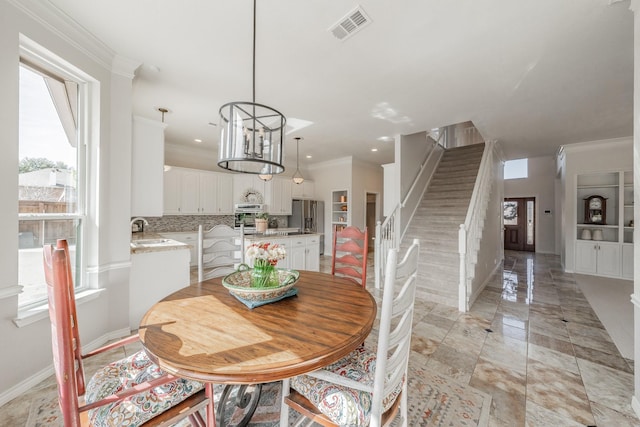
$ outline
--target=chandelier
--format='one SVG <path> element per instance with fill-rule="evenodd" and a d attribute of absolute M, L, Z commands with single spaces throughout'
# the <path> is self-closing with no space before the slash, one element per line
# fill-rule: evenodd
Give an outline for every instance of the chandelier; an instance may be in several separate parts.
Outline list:
<path fill-rule="evenodd" d="M 225 169 L 244 173 L 259 174 L 261 179 L 268 180 L 274 175 L 284 172 L 283 159 L 283 147 L 286 118 L 278 111 L 265 105 L 256 103 L 255 99 L 256 39 L 256 0 L 253 0 L 253 79 L 252 102 L 230 102 L 223 105 L 219 110 L 220 132 L 220 140 L 218 156 L 218 166 Z"/>

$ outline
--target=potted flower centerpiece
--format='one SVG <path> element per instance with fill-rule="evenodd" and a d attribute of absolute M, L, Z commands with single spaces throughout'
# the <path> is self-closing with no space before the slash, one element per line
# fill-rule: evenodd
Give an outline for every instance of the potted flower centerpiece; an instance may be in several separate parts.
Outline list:
<path fill-rule="evenodd" d="M 285 248 L 279 245 L 266 242 L 257 242 L 248 246 L 245 254 L 247 261 L 253 261 L 253 269 L 251 275 L 251 286 L 257 288 L 272 287 L 276 287 L 280 285 L 280 278 L 276 268 L 278 261 L 284 259 L 286 255 Z"/>
<path fill-rule="evenodd" d="M 266 231 L 268 227 L 268 222 L 269 214 L 265 212 L 256 215 L 255 220 L 256 232 L 261 233 L 267 232 Z"/>

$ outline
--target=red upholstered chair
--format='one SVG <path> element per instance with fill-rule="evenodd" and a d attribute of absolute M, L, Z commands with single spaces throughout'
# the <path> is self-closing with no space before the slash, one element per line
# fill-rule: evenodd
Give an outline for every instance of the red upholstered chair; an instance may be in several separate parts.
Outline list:
<path fill-rule="evenodd" d="M 51 244 L 43 247 L 45 276 L 47 287 L 52 336 L 54 367 L 58 388 L 59 403 L 66 427 L 105 425 L 107 420 L 120 426 L 136 425 L 153 426 L 176 422 L 188 416 L 193 426 L 204 426 L 204 421 L 197 411 L 208 404 L 201 383 L 168 375 L 150 361 L 143 350 L 125 358 L 100 368 L 86 384 L 84 375 L 83 364 L 84 359 L 138 340 L 137 334 L 83 355 L 81 349 L 67 240 L 59 240 L 55 249 Z"/>
<path fill-rule="evenodd" d="M 363 287 L 366 287 L 366 269 L 368 250 L 368 231 L 365 226 L 364 232 L 354 226 L 345 227 L 344 229 L 338 230 L 338 226 L 334 226 L 333 235 L 332 266 L 331 274 L 343 276 L 349 278 Z"/>

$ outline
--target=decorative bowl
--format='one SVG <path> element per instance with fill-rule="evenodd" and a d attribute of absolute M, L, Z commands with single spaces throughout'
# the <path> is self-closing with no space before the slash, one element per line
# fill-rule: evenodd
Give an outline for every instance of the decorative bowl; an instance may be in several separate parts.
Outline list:
<path fill-rule="evenodd" d="M 223 286 L 229 290 L 229 292 L 240 298 L 251 301 L 262 301 L 280 297 L 288 292 L 295 284 L 299 278 L 299 272 L 295 270 L 276 268 L 280 285 L 275 287 L 252 287 L 252 270 L 245 270 L 233 272 L 222 279 Z"/>

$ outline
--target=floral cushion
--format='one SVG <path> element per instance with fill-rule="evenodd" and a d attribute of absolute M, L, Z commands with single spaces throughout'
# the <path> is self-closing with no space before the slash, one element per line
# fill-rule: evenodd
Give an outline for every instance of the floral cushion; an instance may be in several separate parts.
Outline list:
<path fill-rule="evenodd" d="M 199 382 L 182 379 L 174 381 L 147 391 L 135 395 L 122 401 L 99 407 L 89 411 L 89 419 L 92 426 L 101 427 L 111 426 L 115 427 L 132 426 L 138 426 L 202 389 L 203 385 Z M 131 356 L 108 365 L 98 370 L 88 383 L 85 396 L 86 403 L 91 403 L 144 382 L 149 381 L 161 376 L 165 373 L 147 357 L 145 351 L 139 351 Z"/>
<path fill-rule="evenodd" d="M 302 375 L 290 379 L 291 388 L 307 398 L 318 410 L 340 426 L 368 426 L 372 404 L 371 393 L 354 389 L 322 380 L 306 375 Z M 374 382 L 376 361 L 376 353 L 363 346 L 361 346 L 340 360 L 324 368 L 326 370 L 349 378 L 372 387 Z M 391 408 L 402 389 L 403 384 L 401 381 L 395 389 L 383 398 L 383 412 Z"/>

